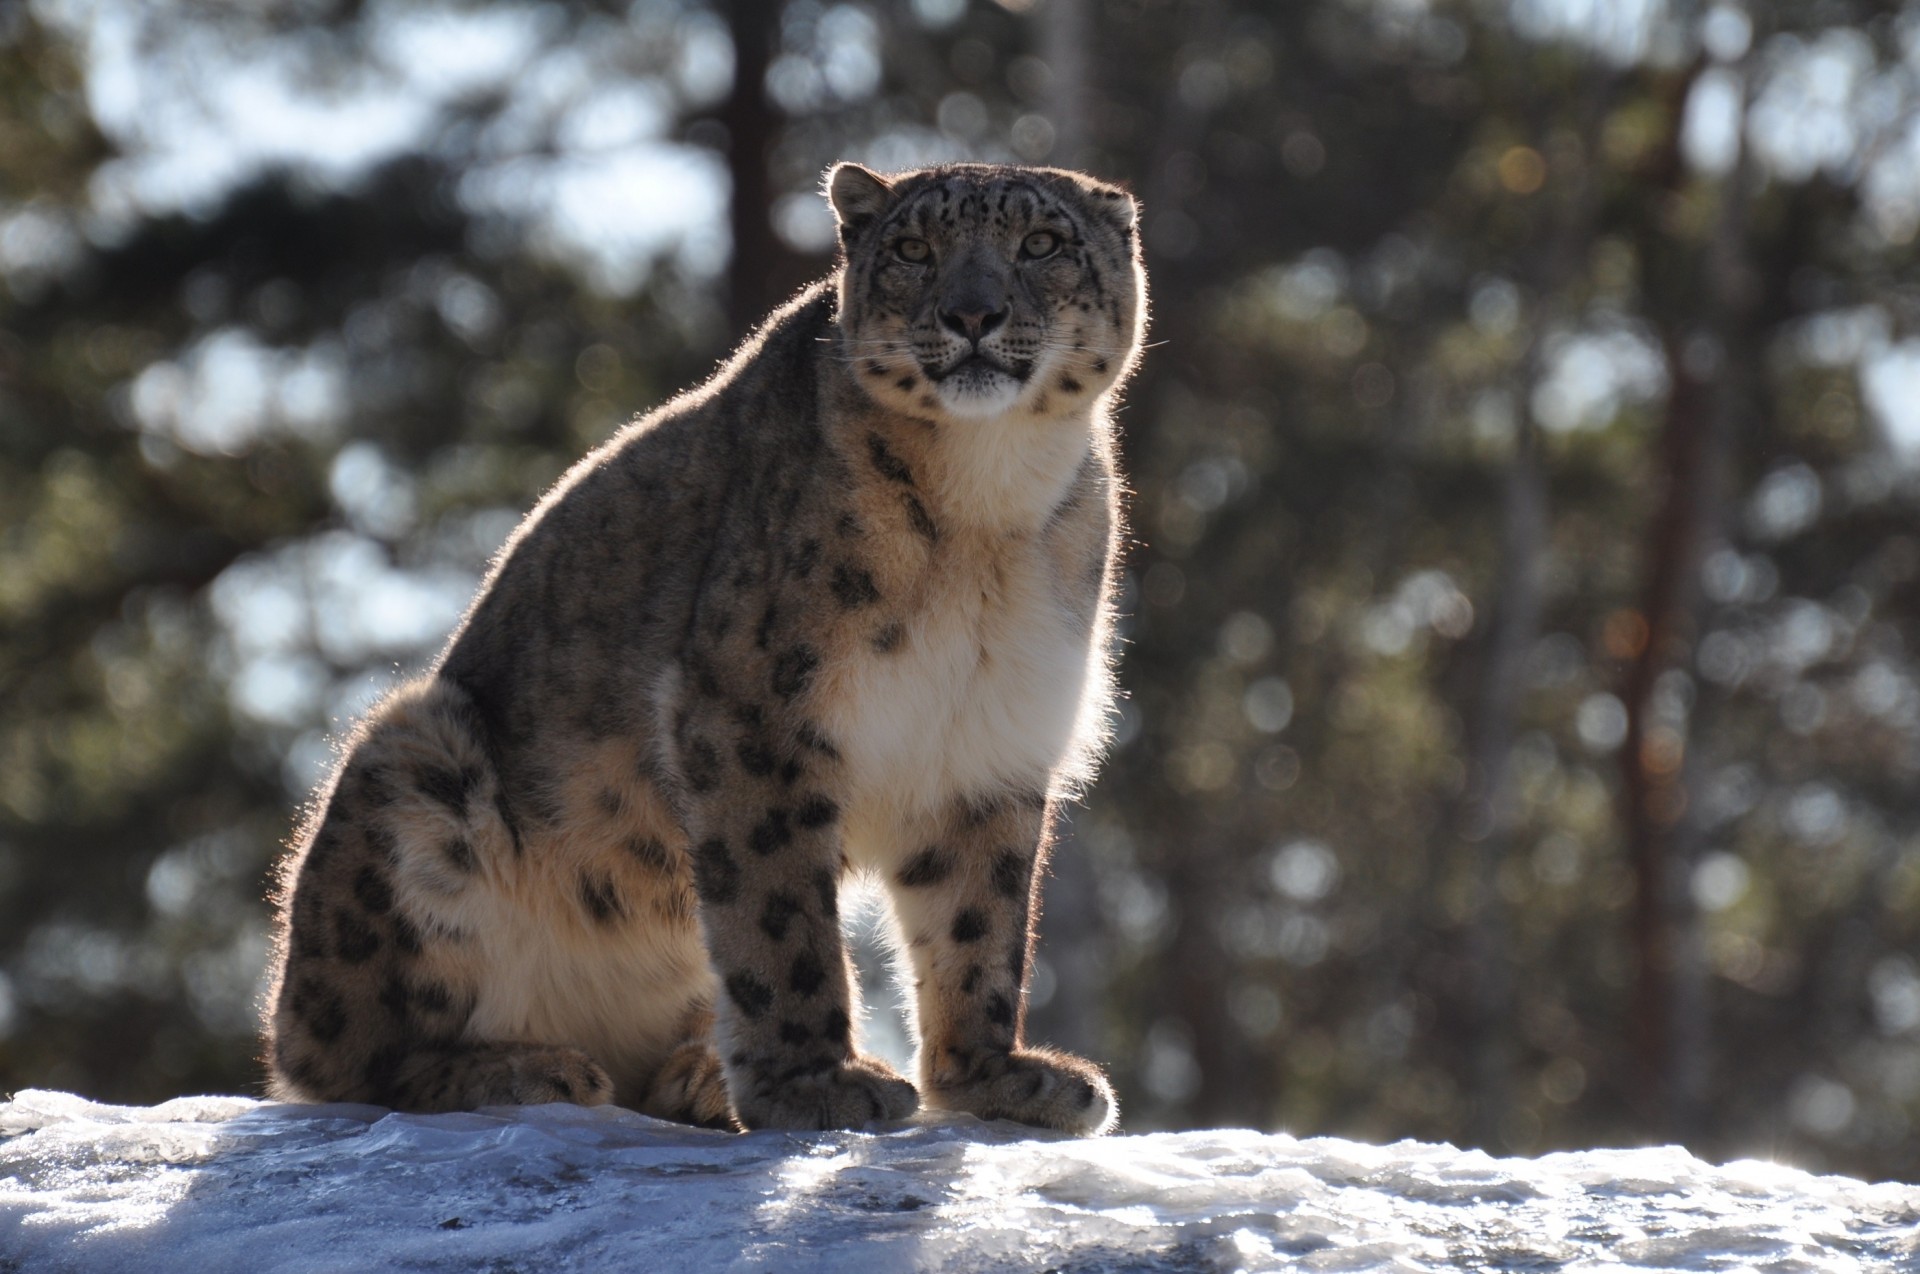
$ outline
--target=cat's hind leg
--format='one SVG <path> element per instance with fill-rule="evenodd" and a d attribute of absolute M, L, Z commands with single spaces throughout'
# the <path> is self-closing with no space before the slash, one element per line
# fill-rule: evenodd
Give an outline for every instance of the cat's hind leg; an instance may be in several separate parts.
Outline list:
<path fill-rule="evenodd" d="M 467 1038 L 477 997 L 468 902 L 521 851 L 470 705 L 458 688 L 437 680 L 404 688 L 368 717 L 283 871 L 281 931 L 265 1030 L 271 1094 L 289 1100 L 369 1102 L 418 1112 L 558 1101 L 597 1104 L 610 1100 L 614 1089 L 605 1070 L 579 1049 L 537 1043 Z"/>

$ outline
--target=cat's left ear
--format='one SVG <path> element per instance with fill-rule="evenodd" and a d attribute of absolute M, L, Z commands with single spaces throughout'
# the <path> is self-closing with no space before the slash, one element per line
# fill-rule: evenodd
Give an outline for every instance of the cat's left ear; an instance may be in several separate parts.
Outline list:
<path fill-rule="evenodd" d="M 855 163 L 841 162 L 829 169 L 825 179 L 826 190 L 844 241 L 892 208 L 896 197 L 891 184 L 881 176 Z"/>
<path fill-rule="evenodd" d="M 1136 228 L 1138 217 L 1138 206 L 1132 194 L 1122 187 L 1102 182 L 1090 182 L 1085 187 L 1086 197 L 1101 214 L 1125 235 L 1131 236 Z"/>

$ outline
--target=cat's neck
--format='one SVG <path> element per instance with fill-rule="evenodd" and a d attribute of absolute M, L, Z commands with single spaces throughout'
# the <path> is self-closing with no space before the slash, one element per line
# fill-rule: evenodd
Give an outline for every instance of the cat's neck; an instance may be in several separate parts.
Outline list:
<path fill-rule="evenodd" d="M 1088 402 L 1065 416 L 1038 417 L 1020 412 L 975 419 L 945 421 L 925 431 L 926 482 L 938 522 L 1012 534 L 1037 532 L 1065 499 L 1076 476 L 1092 451 L 1095 430 L 1105 423 L 1101 405 Z"/>
<path fill-rule="evenodd" d="M 860 409 L 836 413 L 839 447 L 855 468 L 883 480 L 906 482 L 939 527 L 979 534 L 1014 535 L 1034 533 L 1043 528 L 1062 504 L 1109 422 L 1104 395 L 1077 405 L 1068 413 L 1041 416 L 1019 409 L 996 415 L 935 420 L 893 412 L 860 395 Z"/>

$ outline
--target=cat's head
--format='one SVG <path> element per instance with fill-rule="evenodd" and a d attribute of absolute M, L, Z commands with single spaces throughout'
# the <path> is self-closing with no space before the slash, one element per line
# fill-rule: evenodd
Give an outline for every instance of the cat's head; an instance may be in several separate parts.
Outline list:
<path fill-rule="evenodd" d="M 1079 173 L 1056 169 L 961 164 L 885 176 L 848 162 L 828 171 L 826 189 L 837 220 L 842 261 L 837 302 L 842 352 L 857 383 L 882 404 L 922 417 L 975 419 L 1015 413 L 1048 418 L 1082 411 L 1128 373 L 1137 356 L 1145 321 L 1145 279 L 1139 256 L 1136 205 L 1126 191 Z"/>

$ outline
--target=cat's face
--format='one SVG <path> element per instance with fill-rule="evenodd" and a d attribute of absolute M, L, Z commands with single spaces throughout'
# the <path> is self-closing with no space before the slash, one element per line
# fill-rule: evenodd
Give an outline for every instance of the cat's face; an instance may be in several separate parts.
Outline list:
<path fill-rule="evenodd" d="M 1017 413 L 1039 417 L 1070 415 L 1122 378 L 1137 355 L 1145 316 L 1145 280 L 1138 256 L 1135 202 L 1122 190 L 1065 170 L 960 164 L 883 178 L 853 164 L 840 164 L 827 178 L 844 256 L 838 315 L 845 357 L 857 383 L 884 405 L 925 418 L 977 419 Z"/>

